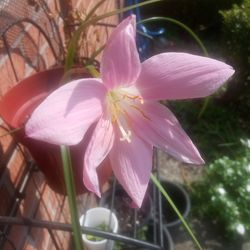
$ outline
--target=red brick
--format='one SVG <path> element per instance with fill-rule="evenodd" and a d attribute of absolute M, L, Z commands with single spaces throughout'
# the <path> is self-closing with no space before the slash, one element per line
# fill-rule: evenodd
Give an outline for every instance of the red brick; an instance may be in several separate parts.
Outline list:
<path fill-rule="evenodd" d="M 0 62 L 0 73 L 1 77 L 0 84 L 0 97 L 4 95 L 17 83 L 15 78 L 13 69 L 9 57 L 5 56 Z M 15 53 L 11 53 L 12 60 L 14 64 L 15 70 L 19 79 L 22 79 L 24 76 L 24 67 L 25 69 L 24 63 L 24 59 L 19 55 Z"/>
<path fill-rule="evenodd" d="M 1 135 L 0 140 L 1 138 L 0 142 L 2 147 L 3 153 L 4 154 L 6 153 L 13 142 L 13 139 L 11 135 L 9 133 L 8 135 L 8 130 L 6 130 L 1 127 L 0 128 L 0 137 Z M 7 124 L 6 126 L 4 123 L 1 124 L 7 128 Z M 4 135 L 6 136 L 3 136 Z"/>
<path fill-rule="evenodd" d="M 14 151 L 12 156 L 9 162 L 8 163 L 7 167 L 9 171 L 9 177 L 14 186 L 17 187 L 25 170 L 25 167 L 26 163 L 21 152 L 19 148 L 15 148 L 17 149 Z"/>
<path fill-rule="evenodd" d="M 57 194 L 49 188 L 41 172 L 35 172 L 30 179 L 25 191 L 26 195 L 25 199 L 21 202 L 17 216 L 25 216 L 40 219 L 70 223 L 71 220 L 67 198 L 64 203 L 64 196 Z M 42 35 L 31 25 L 26 25 L 25 28 L 29 36 L 18 37 L 24 46 L 24 50 L 12 48 L 11 50 L 17 73 L 20 79 L 36 72 L 37 69 L 42 70 L 54 65 L 55 61 L 50 50 L 46 44 L 46 42 Z M 54 249 L 53 243 L 49 234 L 46 229 L 33 228 L 29 230 L 27 227 L 13 226 L 10 232 L 10 238 L 14 241 L 17 248 L 27 250 L 36 249 L 43 250 Z M 0 206 L 0 213 L 3 214 L 7 213 L 8 204 L 10 204 L 17 184 L 20 180 L 24 167 L 24 160 L 19 152 L 16 151 L 9 163 L 4 184 L 0 188 L 0 196 L 6 206 Z M 88 56 L 94 51 L 105 43 L 112 28 L 98 27 L 92 27 L 87 30 L 86 35 L 88 41 L 82 42 L 85 47 L 81 51 L 81 55 Z M 0 97 L 4 95 L 8 90 L 16 84 L 16 81 L 11 68 L 10 61 L 1 59 L 0 66 L 0 73 L 2 77 L 0 83 Z M 53 233 L 60 249 L 67 249 L 71 238 L 71 234 L 67 232 L 53 230 Z M 57 15 L 59 7 L 58 1 L 46 0 L 51 9 L 51 14 L 55 19 L 58 25 L 63 41 L 65 41 L 63 30 L 63 20 Z M 93 0 L 86 1 L 74 0 L 73 7 L 78 10 L 88 12 L 97 1 Z M 105 1 L 103 5 L 97 10 L 96 14 L 102 14 L 114 9 L 116 1 Z M 18 38 L 17 36 L 24 28 L 15 27 L 12 33 L 8 33 L 8 41 L 13 42 Z M 5 154 L 12 142 L 11 136 L 6 136 L 0 140 Z M 35 68 L 28 62 L 23 59 L 23 53 L 26 53 L 32 62 L 35 63 Z M 109 23 L 117 23 L 117 17 L 111 17 L 102 21 Z M 48 23 L 41 21 L 40 25 L 47 31 Z M 9 249 L 7 243 L 3 250 Z M 36 59 L 39 58 L 36 65 Z M 83 198 L 82 202 L 86 202 Z M 77 6 L 76 2 L 80 3 Z"/>

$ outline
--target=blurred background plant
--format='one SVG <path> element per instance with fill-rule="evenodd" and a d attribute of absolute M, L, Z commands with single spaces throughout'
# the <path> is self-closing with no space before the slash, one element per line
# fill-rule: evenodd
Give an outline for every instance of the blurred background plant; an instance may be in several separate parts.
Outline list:
<path fill-rule="evenodd" d="M 193 206 L 193 218 L 199 217 L 201 221 L 209 220 L 215 223 L 212 227 L 216 225 L 215 229 L 220 235 L 232 240 L 239 239 L 243 234 L 245 239 L 249 236 L 250 228 L 250 154 L 249 141 L 245 140 L 250 137 L 250 118 L 249 114 L 250 100 L 250 0 L 171 0 L 160 2 L 156 8 L 150 6 L 142 9 L 143 19 L 152 16 L 165 16 L 179 20 L 195 32 L 204 44 L 210 56 L 222 60 L 235 67 L 236 73 L 224 88 L 211 97 L 203 113 L 199 115 L 203 105 L 203 100 L 188 100 L 184 102 L 174 101 L 167 103 L 176 115 L 185 129 L 199 149 L 207 164 L 202 173 L 200 180 L 188 187 L 192 194 Z M 150 24 L 166 28 L 164 34 L 154 40 L 152 51 L 158 53 L 164 51 L 180 51 L 203 55 L 203 52 L 191 36 L 179 26 L 170 22 L 159 21 L 158 23 Z"/>
<path fill-rule="evenodd" d="M 217 159 L 207 166 L 205 175 L 203 180 L 193 185 L 192 190 L 194 205 L 196 209 L 195 213 L 203 217 L 205 216 L 214 223 L 221 229 L 225 236 L 235 239 L 240 236 L 246 235 L 250 233 L 250 186 L 250 140 L 241 140 L 241 143 L 244 149 L 241 154 L 234 158 L 230 158 L 226 156 Z"/>
<path fill-rule="evenodd" d="M 249 107 L 249 102 L 250 60 L 250 47 L 249 43 L 250 37 L 250 0 L 181 0 L 170 0 L 161 2 L 155 8 L 146 7 L 142 9 L 143 17 L 147 17 L 152 16 L 152 12 L 156 16 L 165 16 L 174 18 L 182 22 L 194 31 L 201 39 L 208 50 L 210 56 L 222 59 L 233 66 L 236 70 L 236 74 L 228 86 L 221 95 L 221 102 L 242 102 Z M 161 24 L 156 24 L 160 26 L 166 27 L 165 38 L 165 42 L 163 45 L 164 50 L 178 50 L 192 52 L 201 54 L 201 50 L 198 50 L 193 39 L 175 25 L 163 23 Z M 161 41 L 163 40 L 161 36 Z"/>
<path fill-rule="evenodd" d="M 225 54 L 228 60 L 234 67 L 238 69 L 237 76 L 234 81 L 231 85 L 226 96 L 225 97 L 230 100 L 236 99 L 237 101 L 242 102 L 250 108 L 250 43 L 249 45 L 250 37 L 250 0 L 245 0 L 239 5 L 235 5 L 229 10 L 220 11 L 223 18 L 222 27 L 222 42 L 225 46 Z"/>

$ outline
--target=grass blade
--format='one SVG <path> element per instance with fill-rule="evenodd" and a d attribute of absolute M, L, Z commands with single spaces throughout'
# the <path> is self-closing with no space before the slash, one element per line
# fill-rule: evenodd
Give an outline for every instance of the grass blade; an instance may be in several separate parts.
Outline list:
<path fill-rule="evenodd" d="M 190 227 L 189 227 L 187 223 L 181 214 L 171 198 L 161 184 L 153 174 L 151 174 L 151 179 L 155 185 L 163 195 L 166 199 L 177 215 L 183 224 L 183 225 L 189 234 L 199 250 L 203 250 L 199 242 L 196 238 Z"/>
<path fill-rule="evenodd" d="M 82 32 L 89 26 L 94 25 L 99 21 L 105 18 L 118 14 L 125 12 L 132 9 L 146 5 L 151 4 L 158 2 L 163 0 L 149 0 L 147 1 L 116 10 L 106 13 L 102 15 L 96 16 L 87 20 L 83 21 L 82 23 L 74 33 L 69 43 L 68 47 L 68 51 L 65 62 L 65 67 L 66 71 L 70 69 L 72 66 L 74 61 L 74 57 L 76 52 L 77 45 Z"/>
<path fill-rule="evenodd" d="M 84 250 L 83 246 L 82 235 L 80 226 L 78 216 L 76 201 L 76 194 L 74 180 L 72 169 L 72 167 L 69 148 L 66 146 L 61 146 L 61 155 L 63 164 L 64 178 L 65 181 L 69 204 L 70 209 L 71 217 L 73 232 L 73 237 L 75 245 L 75 249 L 78 250 Z"/>

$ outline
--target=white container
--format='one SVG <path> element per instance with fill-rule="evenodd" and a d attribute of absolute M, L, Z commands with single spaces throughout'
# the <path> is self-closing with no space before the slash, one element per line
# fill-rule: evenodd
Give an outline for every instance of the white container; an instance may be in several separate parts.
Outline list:
<path fill-rule="evenodd" d="M 111 230 L 113 233 L 117 233 L 118 229 L 118 221 L 114 213 L 110 210 L 106 208 L 100 207 L 96 207 L 98 208 L 93 208 L 88 210 L 86 213 L 86 219 L 84 214 L 80 218 L 80 225 L 83 226 L 89 227 L 96 228 L 102 224 L 107 224 L 105 225 L 109 226 L 110 214 L 111 212 L 111 221 L 110 226 Z M 112 250 L 113 248 L 114 242 L 111 240 L 104 239 L 99 241 L 92 241 L 88 239 L 86 234 L 82 234 L 82 238 L 84 243 L 85 250 Z"/>

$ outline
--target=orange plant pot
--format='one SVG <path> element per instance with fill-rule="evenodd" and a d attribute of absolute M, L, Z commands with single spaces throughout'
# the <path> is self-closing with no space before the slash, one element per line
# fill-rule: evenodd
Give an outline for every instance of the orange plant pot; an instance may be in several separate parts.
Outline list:
<path fill-rule="evenodd" d="M 27 147 L 31 155 L 40 169 L 44 174 L 48 184 L 53 190 L 61 194 L 66 194 L 66 190 L 63 173 L 63 169 L 59 146 L 39 141 L 29 138 L 25 135 L 24 126 L 30 116 L 34 110 L 51 92 L 57 88 L 64 74 L 64 68 L 55 68 L 37 73 L 22 80 L 7 93 L 0 101 L 0 115 L 6 123 L 12 129 L 19 129 L 14 134 L 15 139 L 22 144 Z M 84 154 L 88 140 L 87 135 L 78 145 L 70 146 L 72 165 L 76 189 L 78 195 L 87 191 L 83 183 L 83 164 Z M 105 183 L 110 176 L 112 171 L 110 165 L 106 163 L 98 168 L 98 174 L 101 185 Z M 78 78 L 91 77 L 82 69 L 79 77 L 79 70 L 76 78 Z"/>

